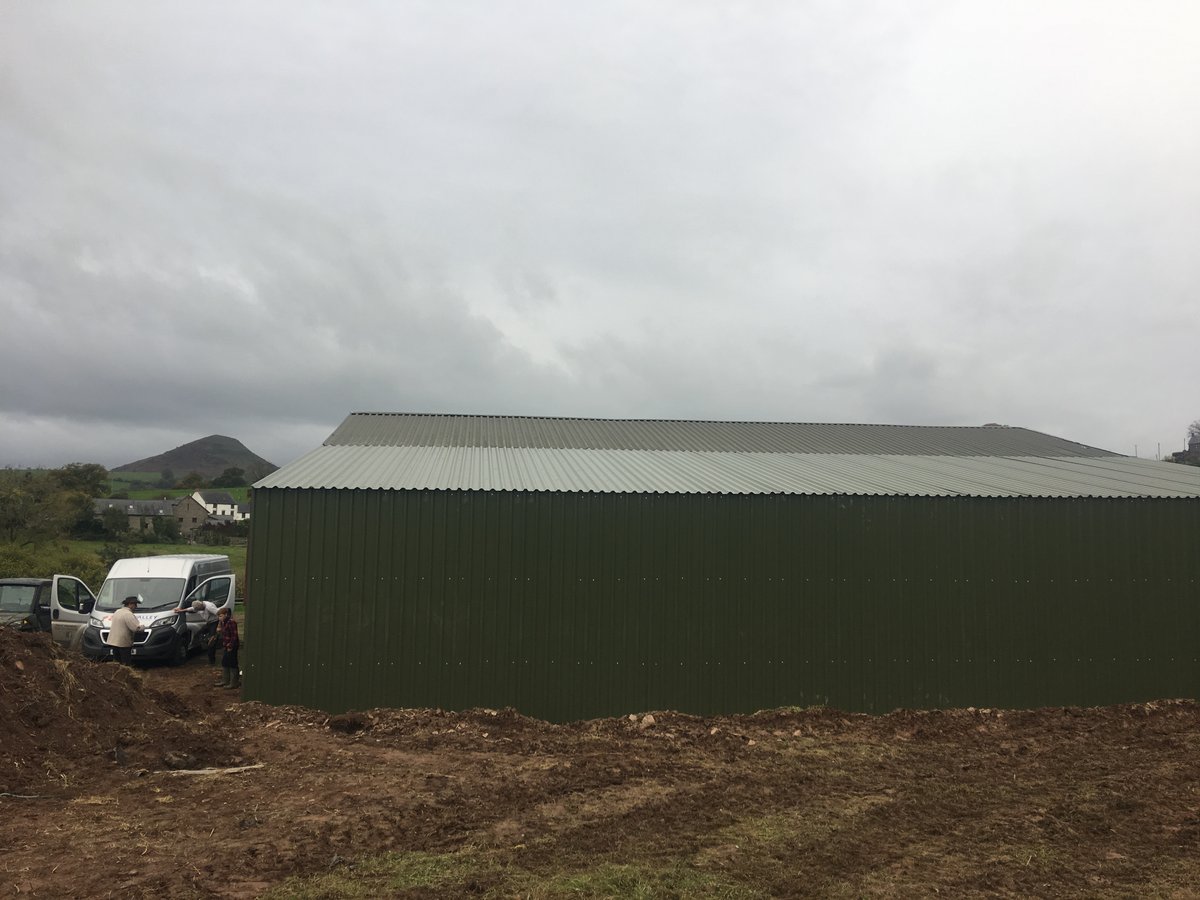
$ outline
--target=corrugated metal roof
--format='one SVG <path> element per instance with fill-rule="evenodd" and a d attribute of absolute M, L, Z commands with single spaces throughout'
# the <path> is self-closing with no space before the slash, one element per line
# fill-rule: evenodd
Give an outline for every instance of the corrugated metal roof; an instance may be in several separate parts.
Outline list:
<path fill-rule="evenodd" d="M 324 444 L 331 446 L 371 446 L 478 447 L 556 449 L 684 451 L 744 453 L 760 452 L 875 455 L 1097 457 L 1117 454 L 1027 429 L 995 425 L 970 427 L 752 422 L 559 418 L 374 413 L 351 413 Z"/>
<path fill-rule="evenodd" d="M 370 489 L 557 491 L 616 493 L 840 494 L 858 495 L 1200 498 L 1200 468 L 1117 456 L 978 456 L 704 451 L 401 446 L 333 446 L 326 444 L 257 483 L 255 487 Z"/>

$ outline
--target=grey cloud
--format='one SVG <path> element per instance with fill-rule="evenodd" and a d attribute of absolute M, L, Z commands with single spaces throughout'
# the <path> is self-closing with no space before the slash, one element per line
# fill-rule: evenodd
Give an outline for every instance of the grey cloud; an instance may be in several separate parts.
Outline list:
<path fill-rule="evenodd" d="M 278 463 L 316 444 L 352 409 L 587 415 L 1024 424 L 1117 450 L 1176 444 L 1199 411 L 1183 377 L 1200 317 L 1191 295 L 1200 276 L 1199 63 L 1185 37 L 1200 15 L 1185 2 L 1153 16 L 1128 3 L 1096 2 L 1069 46 L 1046 40 L 1074 21 L 1068 3 L 973 8 L 938 2 L 846 9 L 840 4 L 487 4 L 120 3 L 94 8 L 55 2 L 6 6 L 0 51 L 0 312 L 9 341 L 0 393 L 0 462 L 61 462 L 96 454 L 114 465 L 213 432 L 233 434 Z"/>

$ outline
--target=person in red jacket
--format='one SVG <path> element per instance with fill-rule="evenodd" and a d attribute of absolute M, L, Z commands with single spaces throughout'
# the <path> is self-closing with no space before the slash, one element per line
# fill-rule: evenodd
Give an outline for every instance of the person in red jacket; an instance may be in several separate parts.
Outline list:
<path fill-rule="evenodd" d="M 236 689 L 240 687 L 241 679 L 238 658 L 238 651 L 240 644 L 237 626 L 228 608 L 221 608 L 218 612 L 217 634 L 223 648 L 222 664 L 224 676 L 219 686 L 228 689 Z"/>

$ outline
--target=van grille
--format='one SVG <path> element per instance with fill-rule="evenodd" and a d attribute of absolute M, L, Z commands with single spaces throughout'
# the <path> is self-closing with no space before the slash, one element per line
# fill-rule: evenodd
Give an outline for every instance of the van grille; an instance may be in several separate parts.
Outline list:
<path fill-rule="evenodd" d="M 135 633 L 133 637 L 133 645 L 135 646 L 146 643 L 150 635 L 150 628 L 143 631 Z M 108 645 L 108 638 L 110 633 L 110 629 L 101 629 L 100 634 L 102 643 Z"/>

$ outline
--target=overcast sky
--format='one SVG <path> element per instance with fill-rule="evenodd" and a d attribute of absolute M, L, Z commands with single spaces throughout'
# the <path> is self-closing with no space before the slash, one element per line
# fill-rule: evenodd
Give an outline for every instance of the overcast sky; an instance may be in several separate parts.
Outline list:
<path fill-rule="evenodd" d="M 664 2 L 65 2 L 0 0 L 0 465 L 56 465 L 76 460 L 118 465 L 217 432 L 282 465 L 320 444 L 350 410 L 975 425 L 1000 421 L 1143 457 L 1182 448 L 1188 422 L 1200 417 L 1200 51 L 1200 3 L 1181 2 Z"/>

